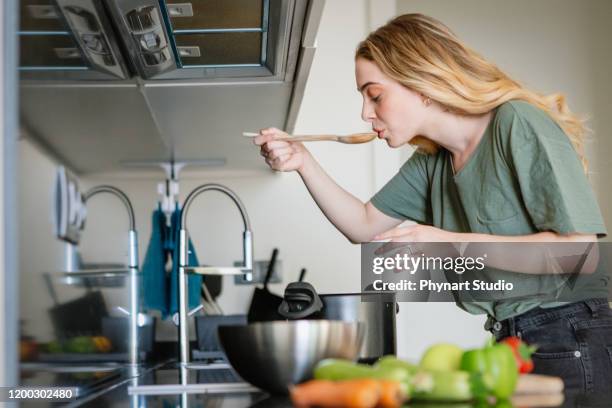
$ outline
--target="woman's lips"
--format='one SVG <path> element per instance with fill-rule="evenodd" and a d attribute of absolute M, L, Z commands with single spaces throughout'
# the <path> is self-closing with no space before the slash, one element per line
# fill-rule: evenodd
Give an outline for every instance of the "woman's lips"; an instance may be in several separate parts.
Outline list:
<path fill-rule="evenodd" d="M 385 138 L 384 137 L 383 134 L 384 136 L 384 130 L 374 129 L 374 131 L 378 134 L 378 138 L 381 139 Z"/>

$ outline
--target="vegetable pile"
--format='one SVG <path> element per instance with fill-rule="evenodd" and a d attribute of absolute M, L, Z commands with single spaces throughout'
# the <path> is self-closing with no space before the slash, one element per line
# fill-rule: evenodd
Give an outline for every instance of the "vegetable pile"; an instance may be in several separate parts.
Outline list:
<path fill-rule="evenodd" d="M 48 343 L 46 348 L 48 353 L 79 353 L 83 354 L 92 353 L 106 353 L 112 350 L 112 345 L 109 339 L 104 336 L 77 336 L 62 342 L 55 340 Z"/>
<path fill-rule="evenodd" d="M 347 360 L 327 359 L 319 362 L 314 371 L 314 379 L 290 388 L 292 403 L 297 407 L 396 408 L 408 401 L 438 402 L 505 401 L 513 394 L 520 373 L 529 372 L 533 367 L 530 356 L 536 348 L 527 345 L 517 338 L 509 338 L 499 343 L 489 343 L 485 347 L 465 351 L 455 345 L 444 343 L 433 345 L 426 351 L 417 365 L 389 356 L 382 357 L 374 365 L 358 364 Z"/>

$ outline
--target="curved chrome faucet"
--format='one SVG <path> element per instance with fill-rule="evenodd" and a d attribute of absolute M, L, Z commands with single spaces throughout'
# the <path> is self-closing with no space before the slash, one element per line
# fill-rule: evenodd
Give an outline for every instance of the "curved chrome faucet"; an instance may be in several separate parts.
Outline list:
<path fill-rule="evenodd" d="M 113 186 L 107 185 L 101 185 L 92 188 L 86 192 L 83 196 L 85 202 L 89 200 L 93 196 L 97 194 L 106 192 L 116 196 L 121 200 L 127 209 L 129 218 L 130 230 L 135 230 L 135 219 L 133 207 L 127 195 L 117 188 Z"/>
<path fill-rule="evenodd" d="M 123 203 L 127 209 L 129 220 L 129 236 L 128 263 L 130 288 L 129 335 L 129 363 L 136 366 L 139 362 L 138 344 L 139 346 L 138 329 L 139 301 L 138 251 L 138 244 L 137 233 L 135 227 L 135 219 L 133 207 L 127 195 L 117 188 L 109 185 L 102 185 L 91 188 L 82 196 L 85 203 L 94 196 L 100 193 L 109 193 L 119 198 Z"/>
<path fill-rule="evenodd" d="M 244 224 L 245 230 L 250 230 L 250 221 L 245 207 L 237 195 L 230 189 L 222 185 L 214 183 L 209 183 L 200 186 L 191 191 L 187 197 L 183 206 L 181 217 L 181 222 L 180 226 L 183 230 L 186 225 L 186 215 L 190 206 L 198 195 L 206 191 L 218 191 L 227 195 L 235 203 L 239 210 Z"/>
<path fill-rule="evenodd" d="M 189 336 L 187 320 L 189 315 L 188 304 L 188 283 L 185 274 L 192 272 L 208 275 L 244 274 L 247 281 L 252 281 L 253 247 L 252 235 L 250 223 L 246 209 L 237 195 L 230 189 L 222 185 L 214 183 L 208 183 L 200 186 L 191 191 L 184 203 L 180 222 L 179 245 L 180 252 L 179 259 L 179 280 L 178 284 L 179 294 L 179 328 L 180 350 L 180 362 L 184 365 L 189 362 Z M 243 265 L 239 267 L 214 267 L 188 266 L 189 252 L 189 237 L 186 227 L 187 214 L 190 206 L 196 197 L 206 191 L 217 191 L 223 193 L 229 197 L 239 209 L 244 224 L 243 241 Z"/>

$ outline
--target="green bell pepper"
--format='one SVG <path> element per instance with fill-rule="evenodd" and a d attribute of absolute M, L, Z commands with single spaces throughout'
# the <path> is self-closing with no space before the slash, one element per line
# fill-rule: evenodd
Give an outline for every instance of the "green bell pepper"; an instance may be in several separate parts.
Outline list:
<path fill-rule="evenodd" d="M 477 373 L 482 375 L 482 379 L 490 393 L 499 399 L 507 399 L 512 395 L 515 389 L 518 378 L 518 370 L 512 349 L 506 344 L 501 343 L 489 345 L 481 349 L 476 349 L 467 351 L 462 355 L 460 368 L 471 373 Z"/>
<path fill-rule="evenodd" d="M 471 373 L 464 371 L 437 371 L 425 370 L 417 373 L 413 379 L 413 398 L 420 401 L 457 402 L 476 400 L 486 397 L 487 391 L 479 374 Z"/>

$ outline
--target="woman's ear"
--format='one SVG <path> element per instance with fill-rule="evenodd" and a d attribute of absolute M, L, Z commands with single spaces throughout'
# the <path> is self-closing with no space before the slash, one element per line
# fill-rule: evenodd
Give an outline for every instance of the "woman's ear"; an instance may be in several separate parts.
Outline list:
<path fill-rule="evenodd" d="M 418 94 L 421 99 L 423 104 L 426 106 L 427 106 L 431 105 L 432 101 L 428 96 L 423 94 L 424 93 L 419 92 Z"/>

